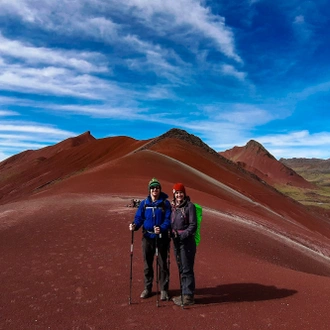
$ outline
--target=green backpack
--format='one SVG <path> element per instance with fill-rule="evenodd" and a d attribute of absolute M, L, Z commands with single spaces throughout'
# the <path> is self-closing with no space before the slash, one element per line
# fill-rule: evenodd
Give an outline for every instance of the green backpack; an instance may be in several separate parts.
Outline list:
<path fill-rule="evenodd" d="M 200 230 L 201 226 L 202 216 L 202 208 L 199 204 L 195 203 L 194 203 L 196 210 L 197 224 L 197 228 L 194 236 L 195 238 L 196 246 L 198 246 L 200 242 L 201 238 Z"/>

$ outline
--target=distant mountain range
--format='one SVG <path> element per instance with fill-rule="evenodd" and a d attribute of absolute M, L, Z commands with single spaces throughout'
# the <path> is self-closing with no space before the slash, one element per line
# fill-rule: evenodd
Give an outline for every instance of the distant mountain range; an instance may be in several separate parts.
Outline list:
<path fill-rule="evenodd" d="M 305 178 L 309 181 L 317 184 L 324 187 L 330 187 L 330 159 L 325 160 L 312 158 L 311 159 L 301 158 L 297 158 L 287 159 L 281 158 L 280 161 L 287 166 L 293 168 Z"/>
<path fill-rule="evenodd" d="M 29 150 L 13 156 L 0 163 L 0 169 L 3 174 L 1 180 L 3 184 L 0 190 L 0 203 L 9 200 L 15 199 L 21 195 L 34 192 L 65 178 L 85 170 L 112 158 L 106 151 L 110 149 L 112 154 L 123 143 L 130 142 L 132 150 L 137 146 L 141 145 L 141 150 L 145 150 L 160 143 L 162 145 L 162 140 L 171 139 L 184 141 L 189 144 L 201 148 L 208 153 L 218 157 L 222 162 L 226 159 L 236 164 L 239 168 L 253 174 L 258 178 L 277 189 L 302 202 L 301 193 L 297 195 L 295 188 L 299 188 L 300 192 L 305 190 L 308 195 L 313 195 L 314 200 L 321 187 L 330 186 L 330 160 L 298 158 L 278 160 L 272 155 L 257 141 L 252 140 L 242 147 L 234 147 L 223 152 L 217 152 L 211 148 L 199 138 L 185 131 L 177 129 L 173 129 L 158 137 L 147 141 L 137 141 L 128 137 L 116 137 L 97 140 L 88 131 L 76 137 L 69 138 L 55 145 L 33 151 Z M 324 206 L 324 202 L 317 200 L 313 204 Z M 21 189 L 13 188 L 13 185 L 21 187 Z M 61 168 L 60 164 L 65 164 L 65 168 Z"/>
<path fill-rule="evenodd" d="M 235 147 L 220 154 L 260 177 L 268 183 L 289 196 L 306 205 L 313 207 L 317 206 L 330 210 L 330 160 L 300 158 L 286 159 L 281 158 L 278 162 L 262 145 L 252 139 L 244 147 Z"/>

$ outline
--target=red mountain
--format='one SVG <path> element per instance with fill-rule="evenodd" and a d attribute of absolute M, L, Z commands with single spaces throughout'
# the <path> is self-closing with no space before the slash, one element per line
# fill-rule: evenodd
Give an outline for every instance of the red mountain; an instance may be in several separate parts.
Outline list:
<path fill-rule="evenodd" d="M 303 188 L 308 188 L 312 189 L 316 187 L 306 180 L 292 169 L 279 161 L 265 149 L 262 145 L 252 139 L 244 147 L 235 147 L 229 150 L 223 152 L 219 152 L 219 154 L 238 164 L 240 166 L 253 173 L 271 185 L 290 185 Z"/>
<path fill-rule="evenodd" d="M 0 163 L 1 176 L 0 181 L 0 281 L 1 285 L 0 306 L 0 329 L 167 329 L 189 328 L 218 329 L 327 329 L 330 319 L 328 311 L 328 299 L 330 292 L 330 221 L 280 193 L 271 186 L 240 166 L 218 154 L 197 137 L 184 131 L 174 129 L 157 138 L 141 141 L 126 137 L 95 139 L 88 134 L 39 150 L 22 153 Z M 197 252 L 195 265 L 196 283 L 196 304 L 184 310 L 170 302 L 163 302 L 156 308 L 156 296 L 140 301 L 139 295 L 143 288 L 143 268 L 141 250 L 141 233 L 137 232 L 134 239 L 132 305 L 128 304 L 131 235 L 127 227 L 134 217 L 135 209 L 126 206 L 132 198 L 145 198 L 148 192 L 147 183 L 153 177 L 157 177 L 170 198 L 174 182 L 183 182 L 191 199 L 203 206 L 202 239 Z M 170 294 L 179 294 L 178 271 L 171 251 L 171 273 Z"/>

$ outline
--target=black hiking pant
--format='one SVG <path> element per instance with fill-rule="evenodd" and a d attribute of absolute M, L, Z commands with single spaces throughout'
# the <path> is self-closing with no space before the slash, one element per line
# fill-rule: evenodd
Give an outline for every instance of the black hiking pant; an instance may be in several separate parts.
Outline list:
<path fill-rule="evenodd" d="M 195 240 L 193 236 L 189 236 L 183 240 L 174 239 L 174 251 L 181 279 L 182 293 L 184 295 L 194 295 L 195 289 L 194 263 L 195 259 L 196 249 L 196 245 Z"/>
<path fill-rule="evenodd" d="M 142 241 L 142 251 L 144 262 L 144 284 L 146 289 L 152 291 L 152 288 L 154 276 L 154 272 L 153 263 L 155 258 L 156 250 L 156 243 L 158 246 L 158 252 L 159 274 L 159 278 L 160 290 L 168 291 L 169 281 L 169 271 L 167 262 L 168 250 L 170 241 L 168 237 L 164 237 L 155 239 L 147 238 L 143 236 Z M 157 267 L 157 265 L 154 266 Z"/>

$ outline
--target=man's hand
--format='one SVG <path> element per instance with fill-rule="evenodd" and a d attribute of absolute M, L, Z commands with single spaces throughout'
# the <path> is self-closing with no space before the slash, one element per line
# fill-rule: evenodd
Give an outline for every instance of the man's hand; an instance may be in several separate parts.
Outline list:
<path fill-rule="evenodd" d="M 134 231 L 136 227 L 137 226 L 133 223 L 132 222 L 129 226 L 129 230 L 132 231 Z"/>

